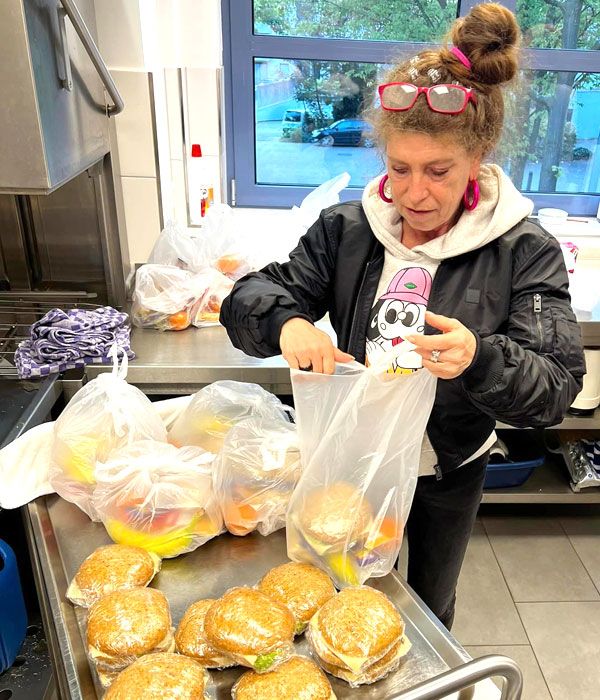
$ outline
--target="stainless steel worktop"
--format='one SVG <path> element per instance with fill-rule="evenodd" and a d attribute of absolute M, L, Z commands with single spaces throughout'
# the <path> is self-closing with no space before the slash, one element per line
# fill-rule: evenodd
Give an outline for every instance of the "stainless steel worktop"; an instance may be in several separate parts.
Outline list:
<path fill-rule="evenodd" d="M 101 524 L 92 522 L 75 506 L 55 496 L 47 496 L 28 505 L 25 513 L 38 589 L 43 591 L 42 604 L 46 625 L 50 632 L 49 646 L 52 652 L 59 698 L 78 700 L 101 698 L 101 688 L 87 661 L 85 639 L 85 610 L 74 606 L 64 598 L 68 584 L 83 560 L 96 548 L 111 541 Z M 444 685 L 445 690 L 464 688 L 466 674 L 470 668 L 474 674 L 469 679 L 477 680 L 492 675 L 491 671 L 513 673 L 512 683 L 513 693 L 503 696 L 515 700 L 520 697 L 520 675 L 513 662 L 503 657 L 492 657 L 463 666 L 471 658 L 433 616 L 396 573 L 392 572 L 385 578 L 372 580 L 372 585 L 390 596 L 402 613 L 413 648 L 399 671 L 374 685 L 353 690 L 344 682 L 331 678 L 338 699 L 355 698 L 404 699 L 403 691 L 456 667 L 461 685 Z M 284 530 L 265 538 L 256 533 L 239 539 L 226 533 L 184 556 L 164 561 L 162 569 L 152 584 L 167 595 L 175 626 L 191 603 L 202 598 L 219 597 L 229 588 L 238 585 L 254 585 L 267 570 L 287 560 Z M 236 668 L 213 673 L 217 700 L 230 698 L 230 687 L 243 669 Z M 459 695 L 466 700 L 495 700 L 501 695 L 491 681 L 485 680 Z M 410 691 L 410 697 L 421 700 L 429 698 L 456 697 L 440 690 L 441 686 L 430 694 Z M 296 643 L 298 653 L 307 654 L 306 642 L 300 638 Z"/>
<path fill-rule="evenodd" d="M 199 329 L 191 328 L 178 332 L 161 332 L 156 330 L 132 328 L 131 344 L 137 358 L 129 364 L 128 381 L 139 387 L 147 394 L 189 394 L 210 383 L 223 379 L 259 383 L 266 389 L 276 394 L 291 394 L 290 372 L 287 363 L 279 356 L 263 359 L 251 357 L 233 347 L 223 326 L 216 326 Z M 111 368 L 90 365 L 86 369 L 86 375 L 90 379 Z"/>

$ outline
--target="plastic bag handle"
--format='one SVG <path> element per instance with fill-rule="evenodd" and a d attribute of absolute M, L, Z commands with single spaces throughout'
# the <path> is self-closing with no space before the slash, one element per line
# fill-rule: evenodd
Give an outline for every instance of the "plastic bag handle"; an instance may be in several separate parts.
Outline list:
<path fill-rule="evenodd" d="M 109 354 L 113 361 L 113 366 L 111 374 L 113 377 L 121 379 L 126 379 L 128 371 L 128 357 L 126 352 L 117 343 L 113 343 L 110 349 Z M 119 351 L 121 351 L 123 356 L 121 362 L 119 366 Z"/>

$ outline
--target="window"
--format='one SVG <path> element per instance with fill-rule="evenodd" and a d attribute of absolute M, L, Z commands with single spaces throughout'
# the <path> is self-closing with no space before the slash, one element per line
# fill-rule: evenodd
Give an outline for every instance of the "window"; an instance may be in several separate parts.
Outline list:
<path fill-rule="evenodd" d="M 223 4 L 226 69 L 226 121 L 228 178 L 235 181 L 235 203 L 242 206 L 289 206 L 299 203 L 313 187 L 345 170 L 351 174 L 350 186 L 343 194 L 343 199 L 357 199 L 365 184 L 384 170 L 383 160 L 361 115 L 374 96 L 377 85 L 389 62 L 410 56 L 441 39 L 456 16 L 467 13 L 474 0 L 372 0 L 368 3 L 343 0 L 229 0 Z M 524 35 L 523 69 L 515 88 L 507 92 L 506 132 L 493 156 L 521 190 L 529 194 L 538 206 L 561 206 L 578 215 L 596 214 L 600 195 L 600 0 L 515 0 L 505 2 L 516 13 Z"/>

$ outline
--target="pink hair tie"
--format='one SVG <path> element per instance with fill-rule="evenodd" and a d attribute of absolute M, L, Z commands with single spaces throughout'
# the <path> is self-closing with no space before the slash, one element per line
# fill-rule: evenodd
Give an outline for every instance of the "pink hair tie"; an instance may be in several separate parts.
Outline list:
<path fill-rule="evenodd" d="M 450 51 L 467 69 L 471 70 L 471 62 L 462 51 L 455 46 L 453 46 Z"/>

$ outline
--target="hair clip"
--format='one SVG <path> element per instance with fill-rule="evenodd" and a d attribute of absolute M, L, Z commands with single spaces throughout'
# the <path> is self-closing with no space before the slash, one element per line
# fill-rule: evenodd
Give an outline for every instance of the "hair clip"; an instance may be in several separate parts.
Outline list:
<path fill-rule="evenodd" d="M 413 66 L 411 66 L 408 70 L 409 77 L 413 80 L 413 81 L 417 79 L 419 75 L 419 71 Z"/>
<path fill-rule="evenodd" d="M 430 68 L 427 72 L 428 77 L 430 78 L 433 83 L 437 83 L 441 79 L 441 75 L 440 71 L 436 68 Z"/>

